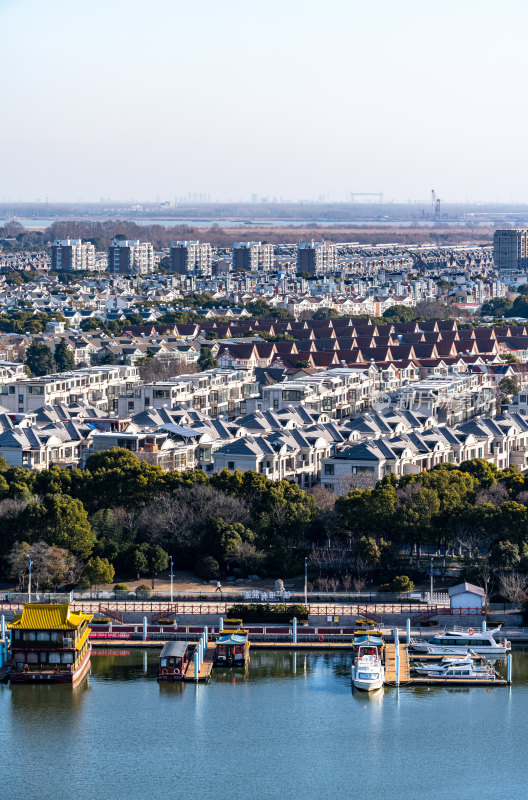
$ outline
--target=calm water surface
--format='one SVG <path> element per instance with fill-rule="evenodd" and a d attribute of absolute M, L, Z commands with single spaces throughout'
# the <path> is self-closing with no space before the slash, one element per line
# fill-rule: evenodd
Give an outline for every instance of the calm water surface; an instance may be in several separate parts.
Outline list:
<path fill-rule="evenodd" d="M 250 800 L 352 798 L 384 800 L 424 800 L 523 798 L 527 796 L 528 653 L 515 650 L 513 662 L 514 682 L 513 688 L 425 689 L 388 689 L 371 696 L 351 692 L 349 654 L 253 651 L 248 672 L 216 670 L 210 685 L 159 685 L 155 680 L 158 651 L 134 651 L 129 654 L 104 654 L 92 656 L 92 677 L 74 691 L 62 686 L 0 686 L 0 783 L 3 795 L 11 800 L 107 800 L 155 800 L 163 798 Z"/>

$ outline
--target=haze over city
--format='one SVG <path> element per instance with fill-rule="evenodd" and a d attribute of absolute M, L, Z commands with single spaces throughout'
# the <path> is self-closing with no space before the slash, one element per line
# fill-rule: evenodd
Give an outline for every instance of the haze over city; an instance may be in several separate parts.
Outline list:
<path fill-rule="evenodd" d="M 139 201 L 185 197 L 190 193 L 216 200 L 248 200 L 254 195 L 287 200 L 309 199 L 346 200 L 349 192 L 383 192 L 386 201 L 426 201 L 433 186 L 447 202 L 482 201 L 523 202 L 528 167 L 519 156 L 524 146 L 526 110 L 522 101 L 526 60 L 524 40 L 528 11 L 523 3 L 512 0 L 501 3 L 501 17 L 516 21 L 502 37 L 496 2 L 448 1 L 427 9 L 418 1 L 361 3 L 332 0 L 323 6 L 312 0 L 250 4 L 235 0 L 186 4 L 169 0 L 74 3 L 65 1 L 2 0 L 0 14 L 4 119 L 0 139 L 3 156 L 1 200 L 97 201 L 101 198 Z"/>

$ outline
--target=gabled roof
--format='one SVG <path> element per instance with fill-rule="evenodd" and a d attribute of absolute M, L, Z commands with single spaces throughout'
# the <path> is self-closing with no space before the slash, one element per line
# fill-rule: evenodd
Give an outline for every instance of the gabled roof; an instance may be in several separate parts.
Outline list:
<path fill-rule="evenodd" d="M 476 594 L 479 596 L 484 597 L 485 593 L 484 589 L 475 585 L 471 584 L 467 582 L 461 583 L 448 589 L 448 595 L 451 597 L 464 593 L 471 593 Z"/>

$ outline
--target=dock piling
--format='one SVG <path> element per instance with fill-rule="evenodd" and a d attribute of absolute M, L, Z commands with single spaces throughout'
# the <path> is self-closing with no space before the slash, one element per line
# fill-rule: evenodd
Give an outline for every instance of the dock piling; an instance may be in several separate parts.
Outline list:
<path fill-rule="evenodd" d="M 482 623 L 482 632 L 483 634 L 486 633 L 487 625 L 486 620 L 483 620 Z"/>
<path fill-rule="evenodd" d="M 219 632 L 222 632 L 223 630 L 223 619 L 221 616 L 219 619 Z"/>
<path fill-rule="evenodd" d="M 6 632 L 5 615 L 2 614 L 0 622 L 0 638 L 5 641 L 6 636 Z"/>
<path fill-rule="evenodd" d="M 194 656 L 194 667 L 195 681 L 198 682 L 199 674 L 199 659 L 198 650 L 196 650 Z"/>
<path fill-rule="evenodd" d="M 145 615 L 143 618 L 143 631 L 142 633 L 143 637 L 143 641 L 147 641 L 147 618 Z"/>
<path fill-rule="evenodd" d="M 292 627 L 292 639 L 293 643 L 297 643 L 297 618 L 293 616 Z"/>
<path fill-rule="evenodd" d="M 411 622 L 410 618 L 407 618 L 406 623 L 406 641 L 407 645 L 410 645 L 411 641 Z"/>
<path fill-rule="evenodd" d="M 511 653 L 509 653 L 507 659 L 507 683 L 510 685 L 512 682 L 512 657 Z"/>

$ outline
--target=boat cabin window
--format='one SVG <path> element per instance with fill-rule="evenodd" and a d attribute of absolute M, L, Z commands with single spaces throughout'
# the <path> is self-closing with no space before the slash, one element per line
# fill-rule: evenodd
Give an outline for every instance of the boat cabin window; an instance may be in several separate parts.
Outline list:
<path fill-rule="evenodd" d="M 50 654 L 49 652 L 49 663 L 53 663 L 55 664 L 60 663 L 60 653 L 51 652 Z"/>
<path fill-rule="evenodd" d="M 62 656 L 62 663 L 70 664 L 73 663 L 73 653 L 63 653 Z"/>
<path fill-rule="evenodd" d="M 50 635 L 49 631 L 40 631 L 38 632 L 37 633 L 37 641 L 49 641 L 50 639 Z"/>
<path fill-rule="evenodd" d="M 379 677 L 377 673 L 367 673 L 361 672 L 359 673 L 358 674 L 358 678 L 362 680 L 374 680 L 378 678 Z"/>

